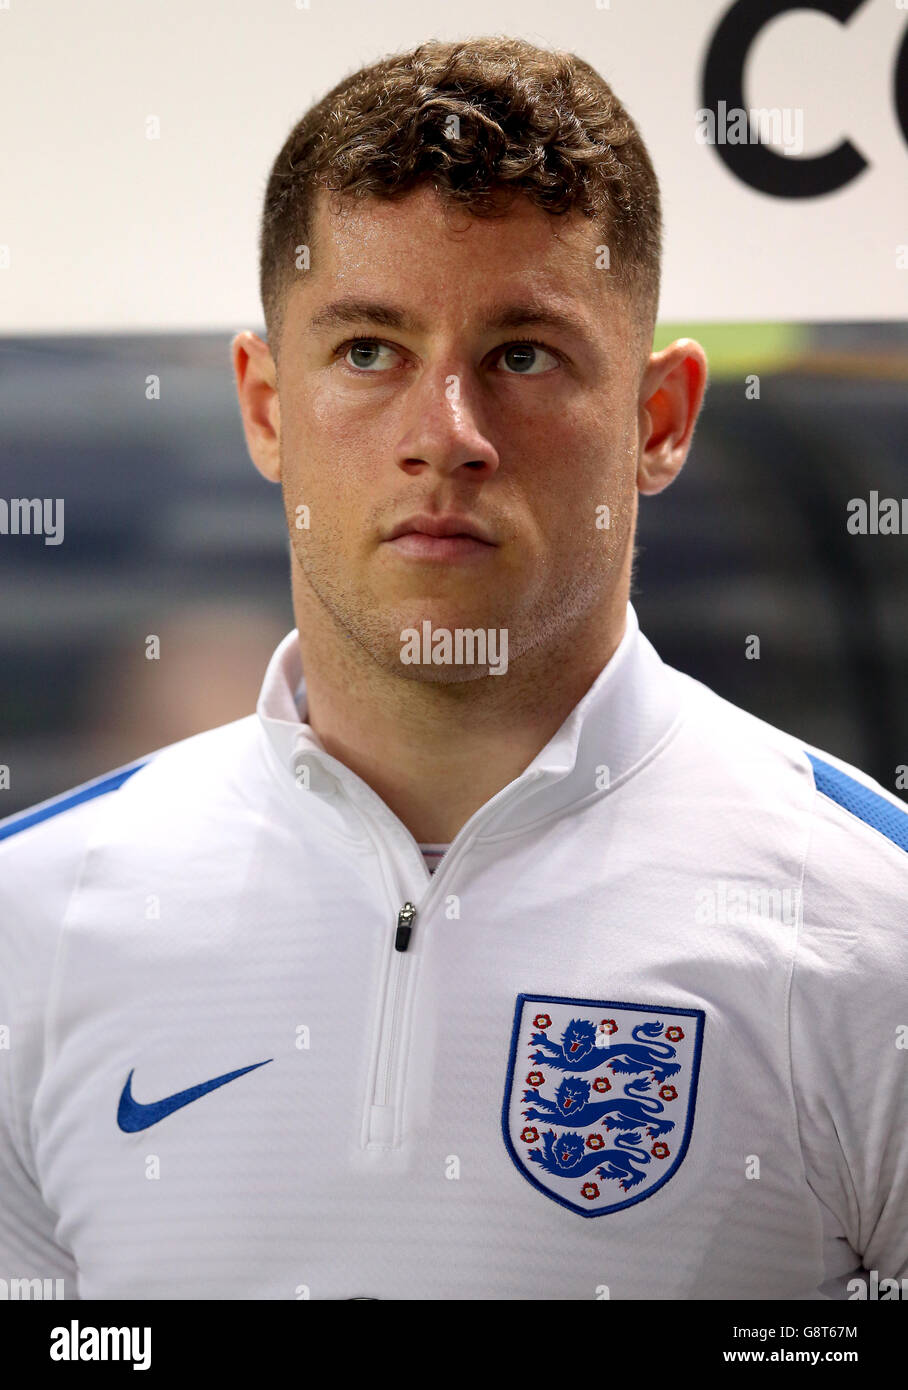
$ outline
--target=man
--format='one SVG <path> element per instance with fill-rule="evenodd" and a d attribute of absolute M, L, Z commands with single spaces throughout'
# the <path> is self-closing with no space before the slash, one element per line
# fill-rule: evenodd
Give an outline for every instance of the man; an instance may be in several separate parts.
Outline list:
<path fill-rule="evenodd" d="M 232 354 L 247 445 L 258 470 L 284 490 L 297 627 L 274 652 L 255 715 L 178 744 L 7 824 L 2 864 L 2 1018 L 10 1028 L 2 1088 L 2 1277 L 63 1277 L 71 1295 L 167 1298 L 846 1298 L 869 1270 L 889 1279 L 908 1275 L 908 1163 L 904 986 L 908 819 L 900 802 L 861 773 L 756 720 L 664 664 L 640 632 L 629 597 L 637 496 L 664 490 L 686 459 L 707 376 L 703 349 L 688 339 L 650 353 L 658 297 L 660 221 L 657 181 L 636 127 L 588 64 L 511 40 L 429 45 L 354 74 L 302 119 L 276 160 L 266 192 L 260 272 L 269 343 L 240 332 Z"/>

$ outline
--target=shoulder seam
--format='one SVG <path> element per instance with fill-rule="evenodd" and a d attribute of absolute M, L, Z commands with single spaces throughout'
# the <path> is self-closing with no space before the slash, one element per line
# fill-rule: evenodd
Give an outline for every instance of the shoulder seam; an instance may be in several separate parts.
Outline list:
<path fill-rule="evenodd" d="M 812 767 L 816 790 L 828 800 L 839 806 L 857 820 L 904 852 L 908 854 L 908 806 L 898 806 L 840 769 L 806 750 L 805 754 Z"/>
<path fill-rule="evenodd" d="M 816 810 L 819 793 L 814 777 L 811 801 L 808 815 L 807 830 L 799 872 L 797 916 L 786 985 L 785 1015 L 786 1019 L 785 1039 L 787 1063 L 787 1082 L 802 1172 L 805 1182 L 810 1186 L 797 1093 L 794 1074 L 794 1061 L 792 1043 L 792 999 L 802 941 L 805 907 L 804 898 L 808 867 L 816 824 Z"/>
<path fill-rule="evenodd" d="M 85 783 L 75 788 L 16 813 L 0 821 L 0 842 L 18 833 L 97 797 L 116 790 L 151 761 L 155 755 L 149 755 Z"/>

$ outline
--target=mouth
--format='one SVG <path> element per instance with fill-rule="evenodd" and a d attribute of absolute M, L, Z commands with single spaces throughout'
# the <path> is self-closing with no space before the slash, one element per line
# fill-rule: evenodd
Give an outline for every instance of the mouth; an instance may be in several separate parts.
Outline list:
<path fill-rule="evenodd" d="M 479 524 L 468 518 L 449 516 L 419 516 L 400 523 L 391 532 L 384 543 L 400 555 L 414 559 L 445 561 L 476 559 L 490 554 L 497 546 Z"/>
<path fill-rule="evenodd" d="M 490 553 L 496 547 L 473 536 L 461 534 L 446 536 L 434 536 L 418 531 L 409 531 L 385 543 L 399 554 L 419 559 L 449 561 L 475 557 L 479 558 Z"/>

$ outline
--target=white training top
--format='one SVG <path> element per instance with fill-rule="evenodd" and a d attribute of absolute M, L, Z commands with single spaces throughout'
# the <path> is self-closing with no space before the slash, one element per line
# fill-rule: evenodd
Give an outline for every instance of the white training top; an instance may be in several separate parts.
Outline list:
<path fill-rule="evenodd" d="M 200 734 L 0 825 L 0 1144 L 0 1279 L 63 1278 L 67 1297 L 181 1299 L 804 1299 L 847 1296 L 846 1280 L 862 1266 L 887 1278 L 908 1277 L 908 816 L 901 801 L 858 771 L 755 719 L 660 661 L 629 607 L 627 632 L 610 662 L 530 767 L 470 817 L 431 876 L 413 837 L 364 781 L 324 751 L 293 701 L 304 688 L 295 631 L 274 652 L 255 715 Z"/>

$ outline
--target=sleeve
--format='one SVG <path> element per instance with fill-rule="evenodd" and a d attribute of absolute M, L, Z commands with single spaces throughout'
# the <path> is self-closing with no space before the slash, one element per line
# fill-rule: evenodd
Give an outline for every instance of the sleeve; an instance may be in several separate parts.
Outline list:
<path fill-rule="evenodd" d="M 792 975 L 790 1030 L 792 1080 L 807 1181 L 820 1203 L 824 1235 L 826 1297 L 846 1299 L 861 1296 L 851 1282 L 875 1271 L 878 1280 L 908 1278 L 908 814 L 903 804 L 857 770 L 814 763 L 818 790 L 802 895 L 803 912 Z"/>
<path fill-rule="evenodd" d="M 46 1006 L 62 922 L 81 863 L 90 808 L 79 807 L 12 834 L 7 821 L 0 829 L 6 833 L 0 843 L 0 1282 L 0 1293 L 9 1298 L 48 1297 L 45 1280 L 59 1280 L 48 1296 L 78 1299 L 78 1270 L 72 1254 L 61 1242 L 56 1234 L 57 1216 L 44 1201 L 32 1151 L 30 1125 L 32 1101 L 44 1067 Z M 41 1291 L 33 1283 L 42 1280 Z"/>

